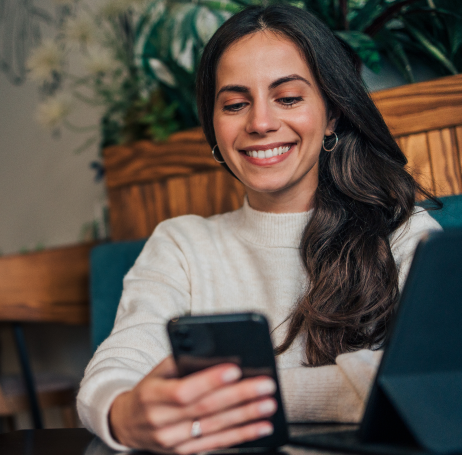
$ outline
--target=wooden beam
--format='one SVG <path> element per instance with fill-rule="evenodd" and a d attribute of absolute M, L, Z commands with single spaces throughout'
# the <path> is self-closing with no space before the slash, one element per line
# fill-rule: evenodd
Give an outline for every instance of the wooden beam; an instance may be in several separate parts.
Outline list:
<path fill-rule="evenodd" d="M 18 255 L 13 255 L 0 257 L 0 321 L 57 322 L 71 324 L 87 324 L 89 320 L 89 253 L 95 243 L 87 243 L 74 246 L 51 249 L 44 251 Z"/>

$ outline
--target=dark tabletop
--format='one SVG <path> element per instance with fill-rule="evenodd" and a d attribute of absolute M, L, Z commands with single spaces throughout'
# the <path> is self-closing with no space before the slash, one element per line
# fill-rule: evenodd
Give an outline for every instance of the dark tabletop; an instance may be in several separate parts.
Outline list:
<path fill-rule="evenodd" d="M 49 429 L 45 430 L 23 430 L 0 434 L 0 455 L 113 455 L 116 453 L 110 449 L 96 437 L 85 429 Z M 281 448 L 277 453 L 281 455 L 300 455 L 323 454 L 327 455 L 327 452 L 322 452 L 312 449 L 288 445 Z M 290 431 L 292 435 L 309 432 L 312 429 L 319 430 L 319 425 L 312 426 L 304 424 L 305 425 L 290 425 Z M 332 426 L 326 426 L 326 430 L 332 428 Z M 140 455 L 142 452 L 135 452 Z"/>

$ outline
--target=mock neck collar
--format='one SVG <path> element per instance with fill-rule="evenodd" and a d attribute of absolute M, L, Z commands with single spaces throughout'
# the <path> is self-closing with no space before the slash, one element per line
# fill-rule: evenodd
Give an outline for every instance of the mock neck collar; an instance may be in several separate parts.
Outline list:
<path fill-rule="evenodd" d="M 255 244 L 268 247 L 276 247 L 299 248 L 302 234 L 313 213 L 313 209 L 307 212 L 293 213 L 274 213 L 257 211 L 251 208 L 246 197 L 245 197 L 243 206 L 240 210 L 240 222 L 237 230 L 239 235 L 248 241 Z"/>

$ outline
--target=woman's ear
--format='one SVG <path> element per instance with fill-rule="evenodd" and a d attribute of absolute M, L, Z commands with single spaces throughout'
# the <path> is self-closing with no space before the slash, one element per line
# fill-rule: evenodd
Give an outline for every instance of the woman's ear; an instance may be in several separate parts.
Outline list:
<path fill-rule="evenodd" d="M 335 132 L 338 120 L 339 120 L 340 115 L 340 111 L 338 109 L 334 109 L 329 112 L 329 119 L 326 127 L 325 136 L 329 136 L 333 134 L 333 132 Z"/>

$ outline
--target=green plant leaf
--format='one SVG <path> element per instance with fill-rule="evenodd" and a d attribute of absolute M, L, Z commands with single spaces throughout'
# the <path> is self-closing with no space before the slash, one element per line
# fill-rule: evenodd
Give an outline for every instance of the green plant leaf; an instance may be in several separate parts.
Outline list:
<path fill-rule="evenodd" d="M 364 3 L 363 7 L 353 12 L 350 16 L 350 30 L 360 31 L 364 31 L 385 9 L 383 0 L 369 0 Z"/>
<path fill-rule="evenodd" d="M 410 84 L 416 81 L 415 80 L 409 60 L 405 50 L 397 35 L 384 28 L 376 36 L 376 41 L 385 52 L 390 61 Z"/>
<path fill-rule="evenodd" d="M 368 68 L 377 73 L 380 71 L 380 55 L 375 42 L 372 38 L 360 32 L 354 31 L 344 32 L 346 31 L 336 31 L 335 34 L 337 36 L 353 49 L 353 50 L 361 59 Z"/>
<path fill-rule="evenodd" d="M 197 4 L 205 6 L 211 10 L 226 11 L 231 13 L 234 14 L 242 10 L 242 9 L 244 5 L 237 4 L 237 3 L 221 1 L 211 1 L 197 0 Z"/>
<path fill-rule="evenodd" d="M 414 36 L 417 41 L 422 47 L 428 51 L 428 53 L 441 63 L 447 70 L 453 74 L 457 74 L 458 72 L 452 62 L 445 56 L 443 52 L 422 33 L 418 29 L 414 27 L 407 23 L 407 30 Z"/>
<path fill-rule="evenodd" d="M 305 8 L 309 11 L 314 14 L 324 22 L 332 29 L 336 29 L 340 27 L 337 23 L 337 16 L 332 13 L 336 11 L 336 0 L 305 0 Z"/>

